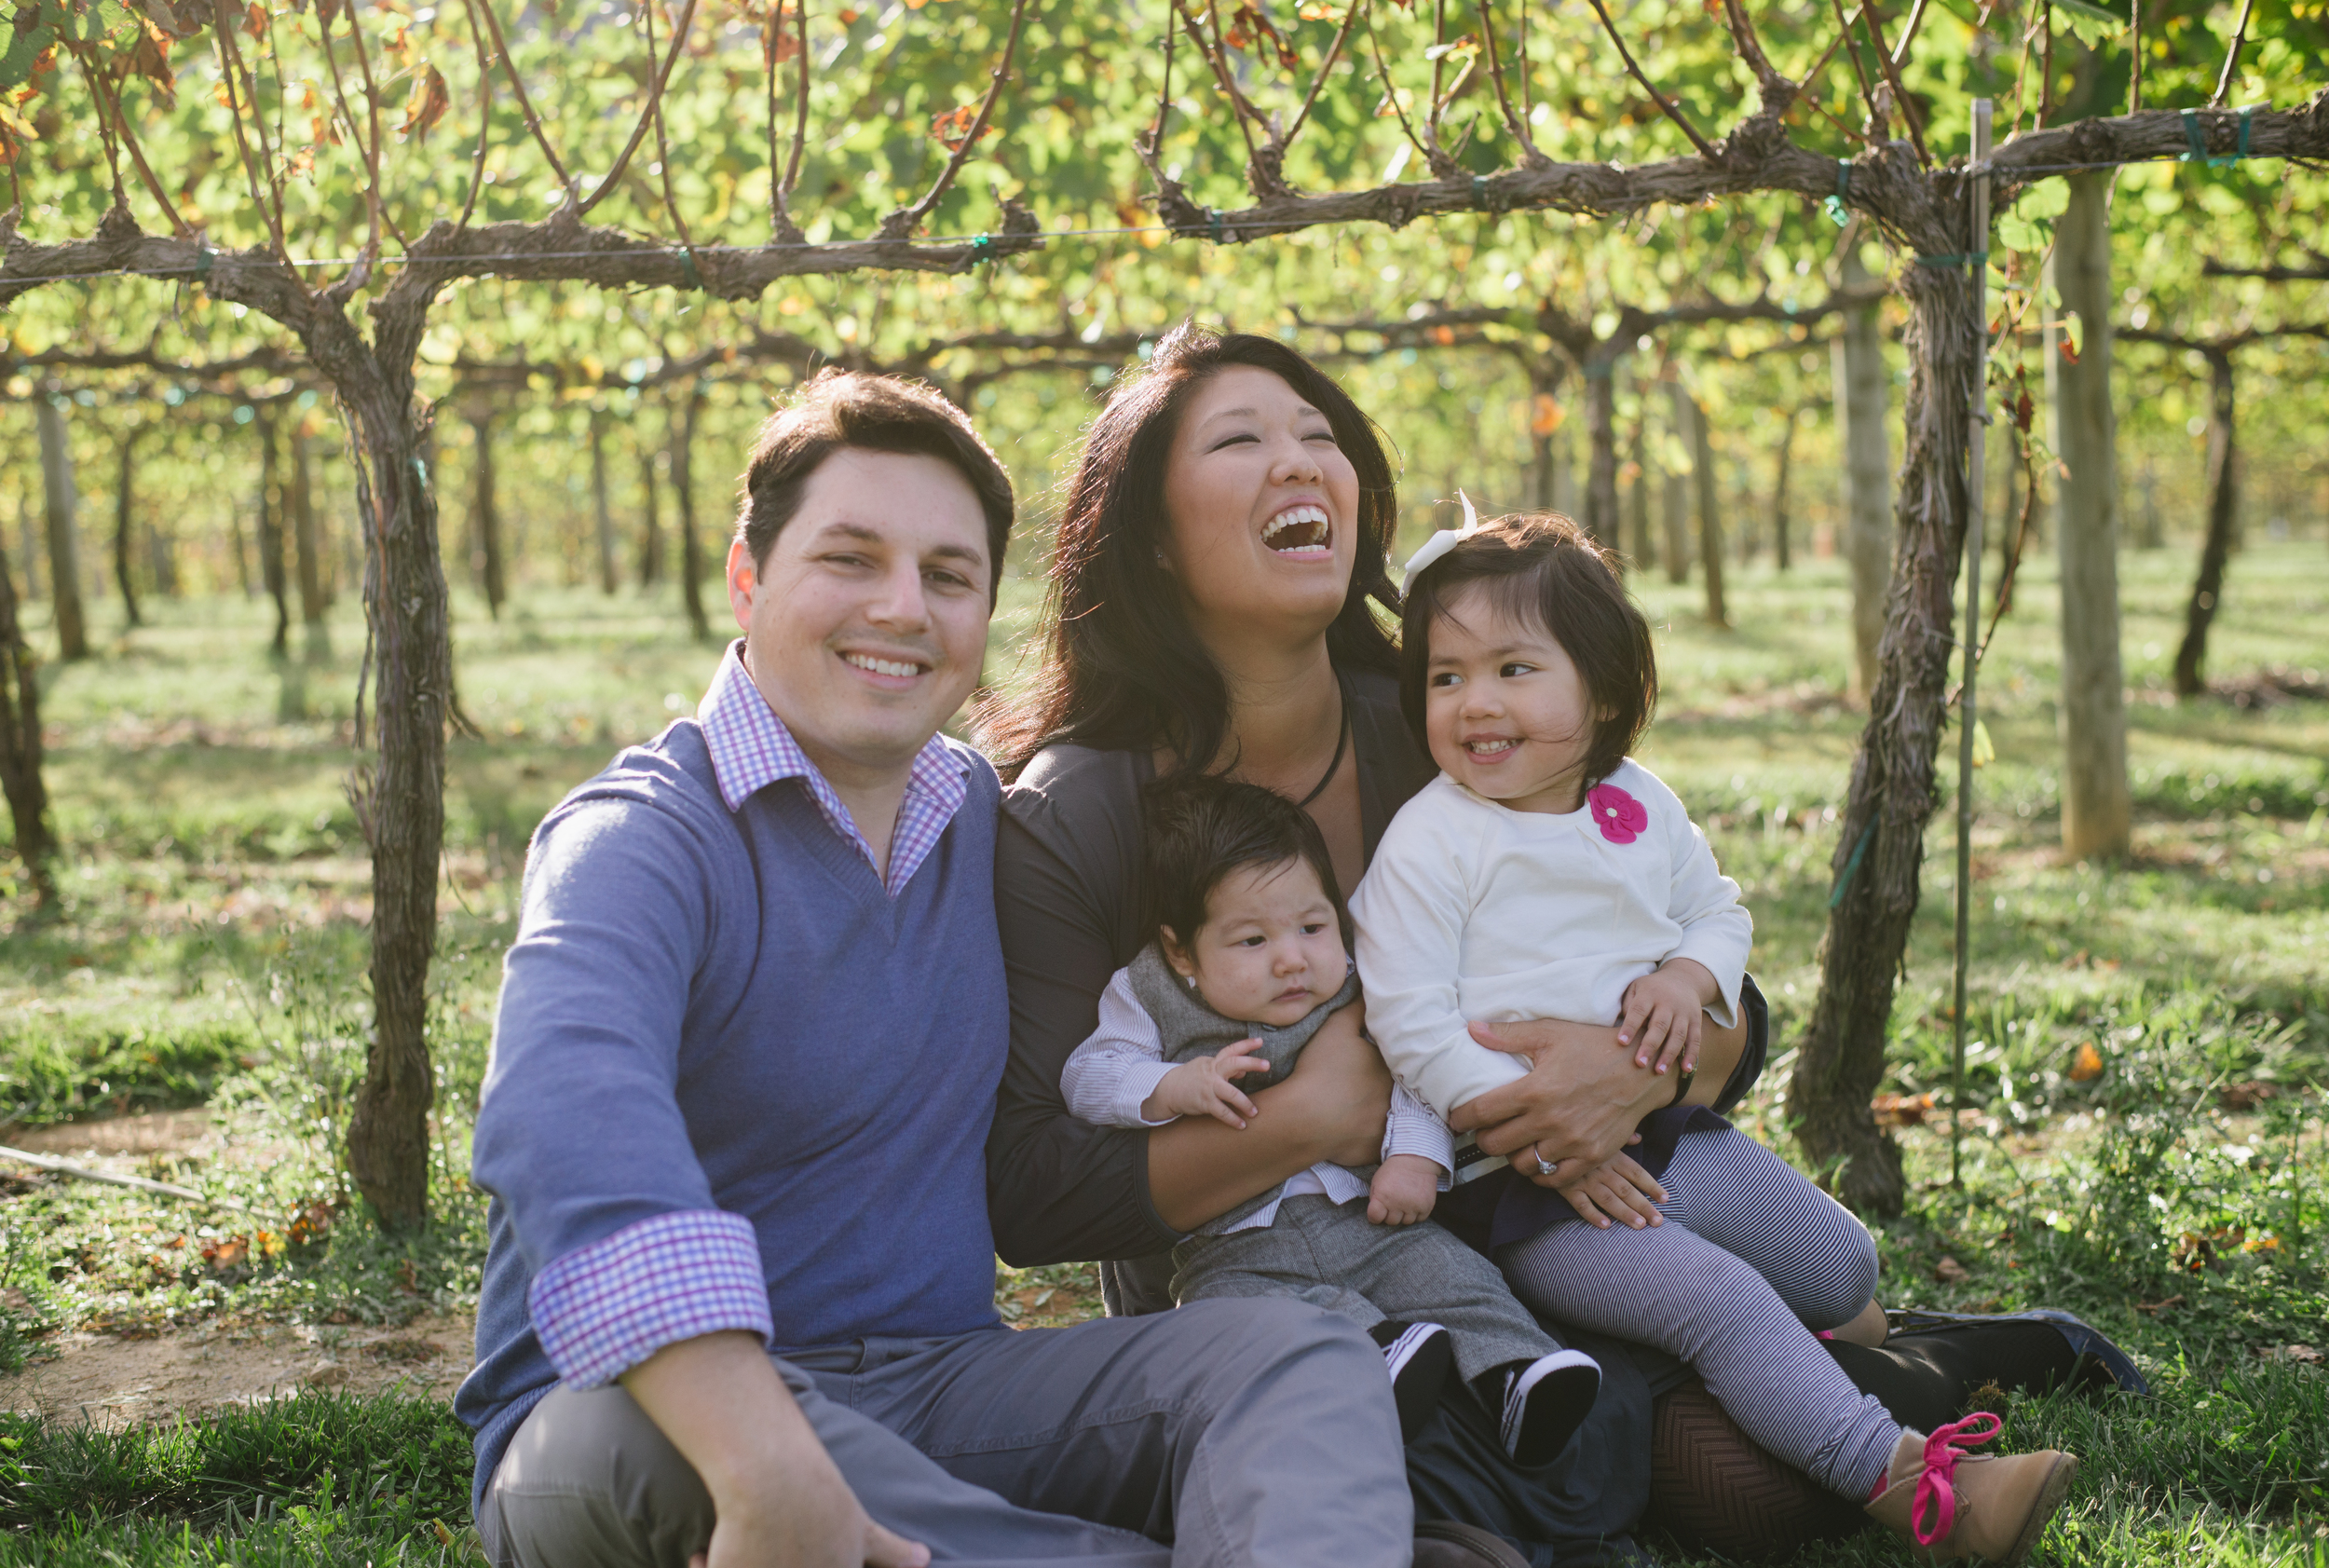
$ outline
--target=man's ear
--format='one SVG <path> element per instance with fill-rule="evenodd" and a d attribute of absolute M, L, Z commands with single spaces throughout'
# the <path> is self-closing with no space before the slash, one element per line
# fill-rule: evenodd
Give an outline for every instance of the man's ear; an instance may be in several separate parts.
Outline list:
<path fill-rule="evenodd" d="M 740 628 L 749 631 L 752 597 L 757 584 L 757 573 L 745 540 L 741 537 L 732 540 L 727 563 L 727 579 L 732 612 Z"/>
<path fill-rule="evenodd" d="M 1169 926 L 1160 926 L 1158 933 L 1159 946 L 1169 966 L 1181 977 L 1188 978 L 1194 975 L 1196 966 L 1183 945 Z"/>

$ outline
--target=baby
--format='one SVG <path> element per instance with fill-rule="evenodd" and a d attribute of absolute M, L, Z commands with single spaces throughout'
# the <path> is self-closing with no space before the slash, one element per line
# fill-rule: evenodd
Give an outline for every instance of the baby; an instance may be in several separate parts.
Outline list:
<path fill-rule="evenodd" d="M 1071 1054 L 1061 1081 L 1071 1113 L 1095 1125 L 1159 1126 L 1184 1115 L 1210 1115 L 1241 1129 L 1256 1111 L 1247 1094 L 1280 1081 L 1328 1016 L 1358 997 L 1348 952 L 1350 925 L 1322 836 L 1304 811 L 1267 788 L 1185 773 L 1149 786 L 1146 839 L 1156 937 L 1104 990 L 1096 1031 Z M 1561 1346 L 1521 1307 L 1491 1262 L 1425 1219 L 1451 1166 L 1451 1139 L 1443 1123 L 1405 1092 L 1396 1092 L 1380 1164 L 1368 1173 L 1322 1163 L 1210 1221 L 1174 1250 L 1173 1299 L 1289 1295 L 1352 1317 L 1383 1346 L 1405 1436 L 1411 1438 L 1444 1393 L 1450 1363 L 1499 1422 L 1505 1448 L 1521 1465 L 1546 1463 L 1565 1445 L 1598 1395 L 1600 1369 L 1588 1356 Z"/>
<path fill-rule="evenodd" d="M 1469 1024 L 1554 1017 L 1617 1026 L 1619 1042 L 1662 1072 L 1679 1059 L 1673 1108 L 1644 1123 L 1646 1169 L 1627 1154 L 1561 1183 L 1577 1212 L 1553 1203 L 1529 1226 L 1505 1223 L 1527 1205 L 1497 1196 L 1496 1258 L 1519 1299 L 1537 1313 L 1682 1356 L 1749 1437 L 1937 1555 L 2020 1563 L 2065 1493 L 2077 1461 L 2059 1452 L 1990 1458 L 1959 1452 L 1995 1434 L 1995 1417 L 1978 1415 L 1927 1435 L 1908 1431 L 1852 1384 L 1814 1336 L 1868 1311 L 1877 1266 L 1873 1243 L 1858 1221 L 1791 1166 L 1706 1109 L 1683 1109 L 1707 1016 L 1726 1026 L 1736 1019 L 1752 929 L 1737 893 L 1673 791 L 1627 755 L 1645 726 L 1658 691 L 1650 629 L 1606 554 L 1568 519 L 1543 513 L 1477 523 L 1466 501 L 1466 527 L 1438 535 L 1409 563 L 1403 628 L 1402 707 L 1442 772 L 1399 810 L 1352 903 L 1371 1032 L 1400 1083 L 1441 1115 L 1529 1072 L 1519 1058 L 1475 1043 Z M 1463 1175 L 1510 1185 L 1515 1172 L 1473 1152 Z M 1536 1175 L 1554 1176 L 1554 1165 L 1526 1149 L 1516 1158 Z"/>

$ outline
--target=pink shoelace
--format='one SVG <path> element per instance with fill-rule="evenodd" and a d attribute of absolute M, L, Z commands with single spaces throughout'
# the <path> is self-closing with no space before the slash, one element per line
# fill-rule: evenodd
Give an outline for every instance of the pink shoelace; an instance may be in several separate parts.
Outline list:
<path fill-rule="evenodd" d="M 1917 1481 L 1911 1509 L 1912 1536 L 1919 1546 L 1934 1546 L 1947 1537 L 1954 1528 L 1957 1509 L 1953 1477 L 1958 1459 L 1968 1456 L 1962 1452 L 1992 1440 L 2002 1429 L 2001 1420 L 1991 1412 L 1977 1412 L 1959 1421 L 1938 1427 L 1926 1441 L 1923 1470 Z M 1977 1423 L 1988 1423 L 1985 1430 L 1977 1427 Z"/>

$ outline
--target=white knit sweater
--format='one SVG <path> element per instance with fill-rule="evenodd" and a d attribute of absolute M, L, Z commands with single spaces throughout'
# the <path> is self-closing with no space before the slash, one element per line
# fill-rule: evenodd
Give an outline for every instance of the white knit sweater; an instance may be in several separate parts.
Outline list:
<path fill-rule="evenodd" d="M 1735 1021 L 1751 940 L 1751 920 L 1678 797 L 1650 771 L 1628 758 L 1605 782 L 1643 807 L 1648 821 L 1628 843 L 1604 833 L 1589 806 L 1561 816 L 1514 811 L 1475 794 L 1442 773 L 1407 803 L 1390 825 L 1351 903 L 1369 1031 L 1398 1080 L 1443 1118 L 1468 1100 L 1527 1074 L 1526 1058 L 1487 1049 L 1469 1039 L 1467 1023 L 1551 1018 L 1608 1025 L 1618 1021 L 1626 987 L 1670 957 L 1689 957 L 1712 973 L 1722 994 L 1709 1014 L 1725 1028 Z"/>

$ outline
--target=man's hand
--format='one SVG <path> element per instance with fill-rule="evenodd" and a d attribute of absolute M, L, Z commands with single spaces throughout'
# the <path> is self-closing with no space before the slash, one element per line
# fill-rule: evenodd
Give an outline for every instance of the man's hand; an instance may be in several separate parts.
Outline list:
<path fill-rule="evenodd" d="M 1370 1182 L 1368 1219 L 1374 1224 L 1400 1226 L 1418 1222 L 1428 1217 L 1436 1203 L 1440 1166 L 1426 1155 L 1396 1153 L 1382 1161 Z"/>
<path fill-rule="evenodd" d="M 1656 1206 L 1668 1196 L 1661 1185 L 1629 1155 L 1619 1153 L 1573 1180 L 1558 1180 L 1557 1187 L 1584 1220 L 1600 1229 L 1607 1229 L 1614 1219 L 1636 1229 L 1661 1227 L 1664 1220 Z"/>
<path fill-rule="evenodd" d="M 714 1503 L 716 1520 L 707 1552 L 692 1560 L 703 1568 L 925 1568 L 932 1557 L 927 1548 L 896 1535 L 870 1520 L 754 1334 L 728 1329 L 673 1343 L 622 1375 L 620 1383 L 702 1479 Z"/>
<path fill-rule="evenodd" d="M 1720 996 L 1712 974 L 1694 960 L 1675 957 L 1630 984 L 1625 992 L 1617 1040 L 1635 1048 L 1635 1063 L 1663 1075 L 1679 1057 L 1683 1073 L 1696 1070 L 1704 1030 L 1705 1008 Z"/>
<path fill-rule="evenodd" d="M 1152 1123 L 1185 1115 L 1209 1115 L 1241 1131 L 1259 1111 L 1253 1101 L 1235 1086 L 1233 1079 L 1253 1072 L 1268 1073 L 1271 1064 L 1258 1053 L 1260 1039 L 1250 1039 L 1227 1047 L 1215 1056 L 1196 1058 L 1178 1064 L 1166 1072 L 1140 1107 L 1143 1118 Z"/>
<path fill-rule="evenodd" d="M 1597 1168 L 1635 1140 L 1634 1128 L 1643 1115 L 1671 1100 L 1672 1082 L 1637 1066 L 1612 1029 L 1551 1019 L 1470 1025 L 1472 1039 L 1491 1049 L 1529 1057 L 1533 1064 L 1529 1076 L 1483 1094 L 1455 1109 L 1448 1123 L 1454 1131 L 1477 1130 L 1478 1146 L 1487 1153 L 1516 1156 L 1515 1169 L 1538 1185 L 1555 1187 L 1573 1160 Z M 1553 1175 L 1541 1175 L 1535 1165 L 1539 1156 L 1557 1166 Z"/>

